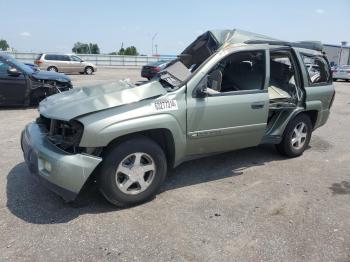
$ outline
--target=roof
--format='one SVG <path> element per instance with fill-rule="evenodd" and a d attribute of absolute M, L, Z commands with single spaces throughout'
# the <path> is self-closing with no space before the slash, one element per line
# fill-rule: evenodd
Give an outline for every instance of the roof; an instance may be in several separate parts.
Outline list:
<path fill-rule="evenodd" d="M 275 45 L 288 46 L 309 49 L 319 51 L 323 51 L 323 46 L 321 42 L 317 41 L 308 41 L 292 42 L 284 41 L 263 35 L 257 34 L 242 30 L 236 29 L 230 30 L 213 30 L 209 31 L 215 38 L 220 46 L 228 44 L 235 44 L 239 43 L 252 44 L 264 44 Z"/>
<path fill-rule="evenodd" d="M 281 41 L 267 36 L 254 33 L 238 29 L 230 29 L 228 30 L 211 30 L 207 32 L 209 32 L 214 36 L 217 41 L 219 46 L 221 46 L 225 44 L 232 44 L 245 43 L 248 41 Z"/>

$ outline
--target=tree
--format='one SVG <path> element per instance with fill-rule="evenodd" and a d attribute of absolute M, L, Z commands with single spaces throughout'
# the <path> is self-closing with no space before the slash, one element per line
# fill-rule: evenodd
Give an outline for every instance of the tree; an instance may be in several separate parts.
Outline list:
<path fill-rule="evenodd" d="M 125 50 L 122 46 L 118 52 L 118 55 L 125 55 Z"/>
<path fill-rule="evenodd" d="M 74 45 L 73 49 L 72 47 L 72 52 L 79 54 L 100 54 L 100 50 L 97 44 L 89 43 L 90 44 L 85 43 L 77 42 Z"/>
<path fill-rule="evenodd" d="M 121 47 L 118 52 L 114 52 L 108 53 L 111 55 L 128 55 L 133 56 L 131 55 L 135 56 L 139 55 L 139 54 L 135 46 L 131 46 L 126 48 Z"/>
<path fill-rule="evenodd" d="M 0 50 L 5 51 L 9 48 L 9 46 L 6 40 L 2 39 L 0 39 Z"/>
<path fill-rule="evenodd" d="M 127 55 L 136 56 L 140 53 L 138 53 L 136 47 L 134 46 L 129 46 L 131 47 L 127 47 L 125 50 L 124 55 Z"/>

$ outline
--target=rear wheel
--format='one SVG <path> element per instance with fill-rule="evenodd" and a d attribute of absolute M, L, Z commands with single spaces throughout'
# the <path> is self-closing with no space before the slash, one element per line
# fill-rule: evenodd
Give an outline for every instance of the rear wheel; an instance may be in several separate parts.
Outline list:
<path fill-rule="evenodd" d="M 294 119 L 290 121 L 286 128 L 281 144 L 276 145 L 278 151 L 282 154 L 289 157 L 293 157 L 300 156 L 305 150 L 309 143 L 311 138 L 312 128 L 312 124 L 310 118 L 305 114 L 298 114 Z"/>
<path fill-rule="evenodd" d="M 56 72 L 58 72 L 58 70 L 55 66 L 51 66 L 47 68 L 47 71 Z"/>
<path fill-rule="evenodd" d="M 159 145 L 152 140 L 141 136 L 123 142 L 112 147 L 107 152 L 101 167 L 98 182 L 100 191 L 108 201 L 117 206 L 124 207 L 142 203 L 152 198 L 159 190 L 166 176 L 167 167 L 167 163 L 165 155 Z"/>

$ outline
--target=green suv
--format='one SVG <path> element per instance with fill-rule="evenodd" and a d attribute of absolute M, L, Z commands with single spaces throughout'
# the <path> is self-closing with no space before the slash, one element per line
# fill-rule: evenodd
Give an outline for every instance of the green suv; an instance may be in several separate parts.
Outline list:
<path fill-rule="evenodd" d="M 319 42 L 286 42 L 239 30 L 216 30 L 202 34 L 152 80 L 142 85 L 136 86 L 127 81 L 91 87 L 78 88 L 46 98 L 39 106 L 40 117 L 34 122 L 27 125 L 22 134 L 21 143 L 27 165 L 49 187 L 68 201 L 74 200 L 90 177 L 96 179 L 99 189 L 108 201 L 119 206 L 128 206 L 141 203 L 153 197 L 162 185 L 168 169 L 177 166 L 184 161 L 206 155 L 255 146 L 265 143 L 275 144 L 278 151 L 288 157 L 300 156 L 309 144 L 312 131 L 321 126 L 327 121 L 335 94 L 330 67 Z M 307 68 L 311 63 L 319 71 L 310 73 Z"/>

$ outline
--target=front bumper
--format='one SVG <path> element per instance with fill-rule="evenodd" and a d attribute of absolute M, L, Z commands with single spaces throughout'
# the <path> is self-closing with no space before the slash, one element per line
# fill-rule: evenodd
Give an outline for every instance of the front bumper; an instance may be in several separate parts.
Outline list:
<path fill-rule="evenodd" d="M 67 201 L 73 201 L 76 197 L 91 174 L 102 160 L 101 158 L 82 154 L 69 154 L 52 144 L 46 137 L 46 131 L 36 123 L 29 123 L 23 131 L 21 137 L 21 145 L 26 163 L 31 172 L 37 176 L 47 187 L 62 197 Z"/>

